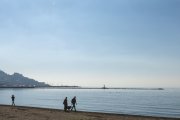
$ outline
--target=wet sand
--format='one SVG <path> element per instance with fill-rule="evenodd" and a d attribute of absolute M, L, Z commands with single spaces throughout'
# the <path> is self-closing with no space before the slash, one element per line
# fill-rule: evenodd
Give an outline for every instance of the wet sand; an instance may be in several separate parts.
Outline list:
<path fill-rule="evenodd" d="M 23 107 L 18 106 L 14 107 L 6 105 L 0 105 L 0 120 L 179 120 L 177 119 L 170 118 L 152 117 L 144 116 L 128 115 L 110 114 L 103 113 L 85 112 L 79 112 L 81 111 L 75 112 L 64 112 L 63 110 L 51 109 L 36 108 L 30 107 Z"/>

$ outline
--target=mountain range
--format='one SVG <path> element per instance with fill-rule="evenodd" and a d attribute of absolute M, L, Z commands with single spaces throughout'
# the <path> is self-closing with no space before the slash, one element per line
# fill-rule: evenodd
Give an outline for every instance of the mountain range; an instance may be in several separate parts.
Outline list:
<path fill-rule="evenodd" d="M 0 87 L 48 87 L 49 85 L 44 82 L 39 82 L 33 79 L 26 77 L 25 78 L 22 74 L 18 73 L 15 73 L 11 75 L 10 75 L 6 73 L 1 70 L 0 71 Z"/>

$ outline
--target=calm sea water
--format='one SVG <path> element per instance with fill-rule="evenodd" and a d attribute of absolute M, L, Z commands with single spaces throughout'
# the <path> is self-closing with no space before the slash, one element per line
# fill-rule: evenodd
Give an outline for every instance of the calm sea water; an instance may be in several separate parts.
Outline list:
<path fill-rule="evenodd" d="M 16 105 L 25 106 L 29 106 L 47 108 L 63 109 L 63 100 L 67 95 L 69 104 L 73 96 L 77 96 L 77 109 L 81 111 L 101 112 L 106 113 L 128 114 L 137 115 L 159 116 L 162 117 L 171 117 L 180 118 L 180 89 L 176 89 L 154 90 L 135 90 L 113 89 L 60 89 L 0 89 L 0 104 L 11 104 L 11 95 L 14 94 L 16 98 L 15 101 Z"/>

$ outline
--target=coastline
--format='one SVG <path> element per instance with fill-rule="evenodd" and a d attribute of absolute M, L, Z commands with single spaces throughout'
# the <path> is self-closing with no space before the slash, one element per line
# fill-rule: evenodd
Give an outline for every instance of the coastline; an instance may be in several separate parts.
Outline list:
<path fill-rule="evenodd" d="M 6 87 L 0 86 L 0 89 L 114 89 L 129 90 L 165 90 L 165 88 L 129 88 L 115 87 L 87 87 L 73 86 L 55 86 L 41 87 L 32 87 L 34 86 L 28 87 Z"/>
<path fill-rule="evenodd" d="M 13 107 L 9 105 L 0 105 L 0 120 L 22 120 L 45 120 L 177 120 L 180 118 L 171 118 L 161 117 L 145 116 L 135 115 L 117 114 L 107 113 L 89 112 L 80 111 L 76 112 L 64 112 L 63 110 L 57 109 L 41 108 L 33 107 L 21 106 L 17 106 Z"/>

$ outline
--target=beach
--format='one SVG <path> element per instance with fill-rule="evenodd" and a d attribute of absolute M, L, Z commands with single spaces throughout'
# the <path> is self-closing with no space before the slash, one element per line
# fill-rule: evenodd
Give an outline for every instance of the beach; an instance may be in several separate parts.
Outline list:
<path fill-rule="evenodd" d="M 0 120 L 178 120 L 175 118 L 166 118 L 158 117 L 144 116 L 132 115 L 114 114 L 103 113 L 89 112 L 85 112 L 79 111 L 75 112 L 69 111 L 71 112 L 65 112 L 62 110 L 54 109 L 38 108 L 30 107 L 16 106 L 14 107 L 6 105 L 0 105 Z"/>

